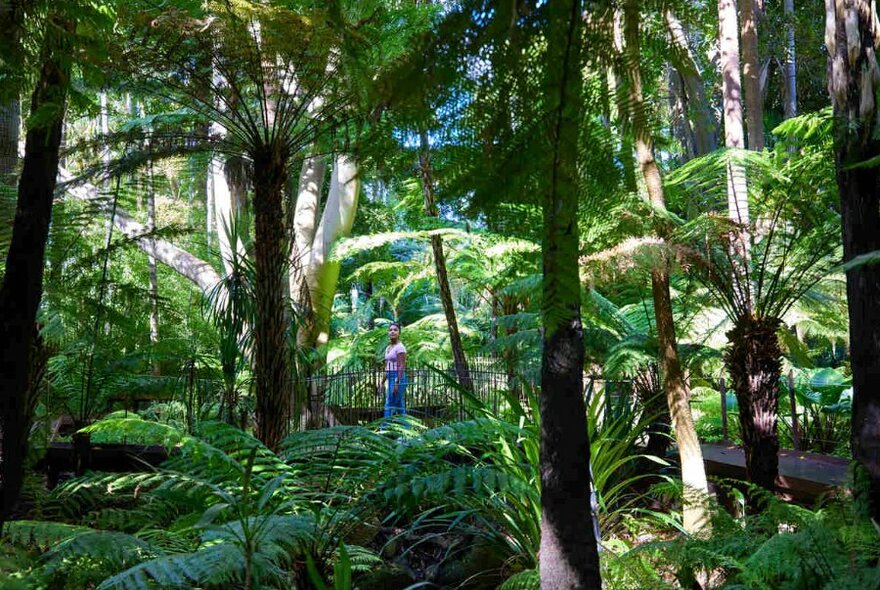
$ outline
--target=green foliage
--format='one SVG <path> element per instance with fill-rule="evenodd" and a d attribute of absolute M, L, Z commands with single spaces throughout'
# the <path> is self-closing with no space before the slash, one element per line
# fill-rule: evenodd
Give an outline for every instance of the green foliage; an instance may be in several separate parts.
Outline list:
<path fill-rule="evenodd" d="M 671 575 L 684 587 L 688 587 L 700 571 L 710 579 L 709 588 L 744 589 L 785 589 L 880 588 L 880 571 L 876 566 L 880 544 L 880 531 L 872 523 L 857 520 L 852 511 L 852 503 L 833 503 L 822 509 L 814 511 L 783 503 L 772 496 L 764 495 L 765 508 L 760 515 L 737 519 L 718 508 L 714 511 L 711 536 L 705 537 L 684 537 L 669 541 L 654 542 L 634 549 L 620 558 L 620 567 L 633 560 L 648 559 L 656 569 L 654 583 L 643 587 L 671 587 L 661 582 L 661 574 Z"/>

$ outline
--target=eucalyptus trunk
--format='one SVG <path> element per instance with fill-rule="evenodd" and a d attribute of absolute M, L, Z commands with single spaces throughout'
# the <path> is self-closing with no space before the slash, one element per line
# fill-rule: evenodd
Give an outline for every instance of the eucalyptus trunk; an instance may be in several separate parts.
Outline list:
<path fill-rule="evenodd" d="M 256 315 L 254 328 L 257 438 L 272 450 L 276 450 L 287 433 L 290 414 L 290 375 L 288 338 L 290 323 L 287 298 L 286 271 L 287 244 L 283 212 L 283 192 L 287 179 L 286 156 L 280 148 L 270 143 L 253 153 L 254 171 L 254 185 L 255 237 L 254 244 L 256 275 L 255 283 Z"/>
<path fill-rule="evenodd" d="M 679 71 L 669 66 L 667 70 L 667 81 L 669 93 L 669 107 L 673 136 L 677 138 L 682 148 L 681 158 L 682 162 L 688 162 L 697 156 L 696 152 L 694 131 L 688 114 L 689 110 L 688 98 L 684 89 L 682 77 Z"/>
<path fill-rule="evenodd" d="M 706 155 L 717 148 L 717 134 L 715 120 L 707 98 L 699 68 L 689 44 L 683 25 L 670 9 L 664 12 L 664 18 L 669 36 L 672 51 L 670 58 L 684 85 L 687 100 L 688 112 L 693 119 L 693 126 L 695 145 L 695 156 Z"/>
<path fill-rule="evenodd" d="M 447 323 L 454 366 L 458 379 L 458 383 L 468 391 L 473 391 L 468 362 L 464 351 L 449 283 L 442 237 L 438 235 L 431 235 L 431 242 L 441 301 Z M 421 129 L 420 134 L 420 154 L 419 163 L 426 215 L 437 218 L 439 214 L 434 197 L 434 187 L 433 170 L 430 159 L 430 150 L 427 132 Z"/>
<path fill-rule="evenodd" d="M 154 344 L 158 343 L 159 337 L 159 305 L 157 260 L 154 255 L 148 254 L 149 295 L 150 305 L 149 325 L 150 329 L 150 341 Z M 155 233 L 156 225 L 156 208 L 154 186 L 153 164 L 151 159 L 147 166 L 147 220 L 146 228 L 149 234 Z M 158 373 L 158 365 L 154 365 L 154 372 Z M 152 248 L 155 249 L 155 243 Z"/>
<path fill-rule="evenodd" d="M 745 144 L 743 131 L 742 88 L 740 72 L 736 6 L 734 0 L 718 0 L 719 22 L 719 44 L 721 52 L 722 100 L 725 140 L 725 148 L 744 148 Z M 749 210 L 747 196 L 745 171 L 740 164 L 731 162 L 728 167 L 727 191 L 728 195 L 728 209 L 731 219 L 740 224 L 749 223 Z"/>
<path fill-rule="evenodd" d="M 755 0 L 739 0 L 740 9 L 744 88 L 746 105 L 748 137 L 748 148 L 757 151 L 763 150 L 764 146 L 763 111 L 763 94 L 761 88 L 761 70 L 758 52 L 758 39 Z"/>
<path fill-rule="evenodd" d="M 728 216 L 733 226 L 729 234 L 731 265 L 731 283 L 734 287 L 735 308 L 746 314 L 751 314 L 753 305 L 750 275 L 751 236 L 749 230 L 750 217 L 746 171 L 741 162 L 734 158 L 727 158 L 727 202 Z M 719 42 L 721 52 L 722 92 L 724 119 L 725 147 L 735 149 L 745 148 L 743 125 L 737 20 L 735 0 L 718 0 Z"/>
<path fill-rule="evenodd" d="M 27 437 L 31 418 L 27 402 L 28 378 L 32 365 L 34 344 L 37 336 L 36 317 L 41 298 L 45 248 L 47 244 L 53 199 L 59 164 L 59 156 L 71 63 L 67 50 L 73 24 L 51 15 L 47 21 L 41 56 L 42 65 L 31 100 L 31 112 L 52 113 L 36 121 L 27 131 L 23 166 L 18 187 L 18 202 L 0 295 L 0 424 L 2 428 L 2 509 L 0 513 L 0 525 L 9 516 L 17 503 L 23 479 L 24 458 L 27 450 Z"/>
<path fill-rule="evenodd" d="M 784 118 L 787 119 L 797 116 L 797 94 L 796 71 L 796 57 L 794 0 L 783 0 L 783 9 L 785 21 L 786 47 L 783 68 L 785 87 Z"/>
<path fill-rule="evenodd" d="M 829 54 L 828 85 L 834 109 L 836 167 L 842 214 L 844 261 L 851 262 L 866 253 L 880 251 L 880 170 L 875 166 L 852 166 L 880 156 L 880 142 L 877 138 L 877 103 L 878 77 L 876 73 L 877 14 L 874 2 L 867 0 L 826 0 L 826 45 Z M 853 380 L 852 423 L 852 450 L 855 463 L 855 493 L 861 505 L 880 524 L 880 303 L 880 264 L 854 266 L 846 271 L 851 363 Z"/>
<path fill-rule="evenodd" d="M 14 185 L 14 175 L 18 162 L 18 148 L 20 129 L 20 101 L 16 99 L 11 99 L 0 105 L 0 185 Z"/>
<path fill-rule="evenodd" d="M 18 94 L 8 97 L 4 102 L 0 102 L 0 185 L 14 185 L 13 175 L 18 163 L 18 148 L 21 122 L 20 117 L 21 106 Z M 7 48 L 8 55 L 20 51 L 19 43 L 22 17 L 19 3 L 13 0 L 0 0 L 0 35 L 3 39 L 1 47 Z"/>
<path fill-rule="evenodd" d="M 540 582 L 542 590 L 599 590 L 601 586 L 597 541 L 591 526 L 590 485 L 590 449 L 583 392 L 584 345 L 580 309 L 580 281 L 578 269 L 578 140 L 581 117 L 581 58 L 583 3 L 576 0 L 558 0 L 544 5 L 548 20 L 544 101 L 547 106 L 545 167 L 542 205 L 544 222 L 542 245 L 543 267 L 542 304 L 543 338 L 540 408 L 541 416 L 540 444 L 541 502 Z"/>
<path fill-rule="evenodd" d="M 782 353 L 777 338 L 780 321 L 773 318 L 756 318 L 752 316 L 741 316 L 736 319 L 733 329 L 727 333 L 729 346 L 723 357 L 737 398 L 741 433 L 745 454 L 747 479 L 751 482 L 769 491 L 775 491 L 778 474 L 778 403 Z M 749 498 L 749 507 L 753 513 L 761 509 L 755 498 Z"/>
<path fill-rule="evenodd" d="M 673 311 L 670 293 L 670 261 L 664 251 L 651 272 L 652 293 L 663 384 L 678 446 L 684 487 L 684 527 L 688 532 L 695 533 L 708 524 L 709 518 L 707 502 L 708 487 L 702 453 L 688 402 L 688 393 L 678 353 Z M 629 101 L 633 110 L 633 125 L 638 159 L 651 205 L 658 210 L 666 211 L 666 204 L 662 178 L 655 157 L 653 140 L 647 120 L 647 110 L 644 102 L 639 65 L 641 61 L 639 30 L 640 13 L 638 0 L 628 0 L 624 11 L 625 53 L 630 89 Z M 657 231 L 664 240 L 668 239 L 668 228 L 661 226 Z"/>

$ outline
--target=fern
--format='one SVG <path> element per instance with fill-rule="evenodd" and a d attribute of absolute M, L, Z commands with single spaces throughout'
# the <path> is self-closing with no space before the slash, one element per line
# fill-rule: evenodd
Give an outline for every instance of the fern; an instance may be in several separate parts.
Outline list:
<path fill-rule="evenodd" d="M 89 527 L 52 522 L 19 520 L 9 522 L 4 525 L 3 532 L 4 539 L 11 543 L 20 547 L 34 547 L 42 551 L 47 551 L 62 542 L 84 533 L 93 531 Z"/>
<path fill-rule="evenodd" d="M 540 590 L 540 580 L 539 571 L 534 570 L 526 570 L 513 575 L 506 580 L 499 586 L 498 590 Z"/>

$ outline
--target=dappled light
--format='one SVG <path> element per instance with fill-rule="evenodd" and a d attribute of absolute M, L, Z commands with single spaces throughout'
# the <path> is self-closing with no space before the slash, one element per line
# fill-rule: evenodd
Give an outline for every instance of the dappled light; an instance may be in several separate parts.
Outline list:
<path fill-rule="evenodd" d="M 715 3 L 557 0 L 413 2 L 382 0 L 0 0 L 0 588 L 55 590 L 491 590 L 880 590 L 880 118 L 878 112 L 880 18 L 870 0 L 719 0 Z"/>

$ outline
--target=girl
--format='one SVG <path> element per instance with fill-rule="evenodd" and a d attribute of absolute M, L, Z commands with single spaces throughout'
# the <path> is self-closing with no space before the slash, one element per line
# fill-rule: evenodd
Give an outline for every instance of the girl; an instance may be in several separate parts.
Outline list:
<path fill-rule="evenodd" d="M 388 387 L 384 411 L 384 415 L 386 418 L 396 414 L 405 414 L 405 390 L 407 383 L 405 370 L 406 348 L 400 341 L 400 326 L 397 322 L 393 322 L 389 325 L 388 334 L 390 342 L 385 351 L 386 377 Z"/>

